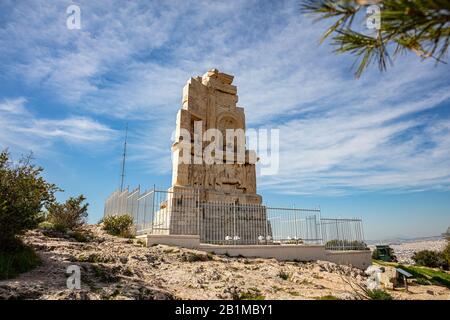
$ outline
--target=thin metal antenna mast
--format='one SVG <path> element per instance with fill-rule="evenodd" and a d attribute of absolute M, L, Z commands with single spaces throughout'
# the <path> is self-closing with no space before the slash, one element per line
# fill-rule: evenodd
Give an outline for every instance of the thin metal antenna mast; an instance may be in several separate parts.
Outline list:
<path fill-rule="evenodd" d="M 128 126 L 128 122 L 126 125 L 125 137 L 124 146 L 122 163 L 121 180 L 120 191 L 123 191 L 124 180 L 125 174 L 125 170 L 126 154 L 127 142 Z"/>

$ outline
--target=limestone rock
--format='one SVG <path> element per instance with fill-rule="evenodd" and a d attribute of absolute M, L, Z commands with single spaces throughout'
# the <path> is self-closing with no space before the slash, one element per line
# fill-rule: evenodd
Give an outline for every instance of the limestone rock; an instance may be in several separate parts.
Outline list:
<path fill-rule="evenodd" d="M 261 197 L 256 194 L 256 174 L 255 163 L 250 160 L 257 158 L 248 150 L 244 150 L 244 161 L 239 163 L 237 154 L 239 150 L 235 149 L 231 150 L 226 149 L 228 141 L 224 142 L 223 149 L 224 155 L 228 152 L 233 158 L 232 163 L 215 164 L 209 165 L 202 162 L 198 164 L 193 163 L 195 155 L 191 153 L 191 164 L 180 163 L 183 158 L 183 138 L 180 134 L 184 130 L 189 132 L 192 140 L 194 136 L 196 124 L 200 124 L 200 132 L 202 136 L 209 129 L 218 129 L 226 139 L 226 129 L 240 130 L 245 131 L 245 120 L 244 109 L 237 106 L 237 89 L 232 84 L 234 76 L 219 72 L 217 69 L 212 69 L 199 78 L 191 78 L 183 89 L 182 109 L 178 112 L 176 127 L 176 136 L 173 149 L 173 168 L 172 185 L 173 190 L 181 190 L 185 191 L 194 188 L 202 190 L 201 200 L 233 202 L 238 199 L 241 204 L 252 203 L 250 204 L 261 204 Z M 200 146 L 200 155 L 202 157 L 206 144 Z M 245 149 L 245 140 L 243 145 Z"/>
<path fill-rule="evenodd" d="M 24 234 L 23 239 L 28 245 L 40 249 L 38 253 L 42 261 L 41 265 L 17 278 L 0 281 L 0 299 L 115 299 L 119 300 L 142 299 L 234 299 L 246 297 L 263 297 L 267 299 L 315 299 L 322 296 L 331 295 L 341 299 L 355 299 L 354 293 L 348 283 L 365 286 L 368 277 L 361 270 L 346 266 L 339 266 L 333 263 L 324 261 L 310 262 L 280 262 L 273 259 L 236 258 L 218 255 L 210 256 L 202 251 L 159 245 L 151 247 L 139 247 L 125 239 L 108 235 L 97 225 L 83 227 L 94 235 L 92 241 L 80 247 L 73 239 L 46 237 L 39 230 Z M 443 286 L 414 284 L 409 287 L 409 293 L 402 290 L 388 291 L 397 299 L 450 299 L 450 290 Z M 66 268 L 73 263 L 81 267 L 81 290 L 69 290 L 66 285 Z M 67 260 L 67 256 L 80 257 L 109 257 L 104 262 Z M 285 281 L 279 277 L 280 269 L 293 276 Z M 128 262 L 122 263 L 120 258 L 125 256 L 124 252 L 128 253 Z M 188 256 L 201 257 L 183 261 Z M 104 239 L 101 243 L 96 242 L 98 238 Z M 433 291 L 433 296 L 427 290 Z"/>

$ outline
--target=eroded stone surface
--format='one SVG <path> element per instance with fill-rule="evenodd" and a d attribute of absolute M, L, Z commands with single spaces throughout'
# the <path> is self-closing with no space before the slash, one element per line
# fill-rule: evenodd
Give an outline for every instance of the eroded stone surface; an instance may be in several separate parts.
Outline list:
<path fill-rule="evenodd" d="M 245 133 L 245 116 L 243 108 L 237 106 L 238 99 L 236 86 L 232 85 L 233 76 L 212 69 L 201 77 L 191 78 L 187 83 L 183 90 L 182 108 L 178 111 L 176 126 L 176 137 L 173 146 L 173 164 L 172 189 L 178 191 L 184 191 L 192 189 L 201 190 L 201 200 L 212 201 L 238 202 L 242 204 L 261 204 L 261 197 L 256 192 L 256 171 L 255 167 L 256 157 L 253 151 L 245 150 L 245 139 L 243 145 L 243 149 L 239 150 L 236 142 L 234 148 L 227 149 L 226 129 L 241 130 Z M 201 157 L 209 143 L 205 140 L 197 151 L 192 147 L 190 156 L 191 164 L 183 163 L 183 143 L 182 130 L 189 132 L 191 138 L 190 142 L 194 142 L 195 129 L 197 125 L 202 136 L 208 129 L 218 129 L 224 138 L 223 150 L 225 154 L 215 155 L 225 163 L 206 164 L 201 158 L 200 163 L 195 163 L 195 157 Z M 232 156 L 232 163 L 226 162 L 226 151 Z M 239 151 L 243 151 L 243 158 L 238 158 Z"/>
<path fill-rule="evenodd" d="M 172 147 L 173 159 L 172 186 L 169 190 L 167 202 L 159 204 L 159 210 L 155 213 L 153 225 L 168 225 L 167 229 L 161 230 L 153 228 L 153 233 L 174 234 L 199 234 L 203 243 L 223 243 L 229 237 L 239 237 L 240 244 L 260 244 L 259 237 L 271 235 L 271 226 L 267 218 L 266 208 L 261 205 L 263 199 L 256 192 L 256 153 L 246 149 L 245 134 L 245 116 L 243 108 L 237 106 L 238 99 L 236 86 L 232 85 L 233 76 L 212 69 L 201 77 L 191 78 L 184 87 L 183 92 L 182 106 L 177 115 L 175 140 Z M 223 140 L 219 137 L 224 138 L 223 145 L 211 147 L 211 141 Z M 202 137 L 208 137 L 212 129 L 215 137 L 205 141 Z M 241 134 L 239 139 L 229 134 L 230 129 L 232 134 Z M 207 154 L 211 155 L 209 163 L 206 159 Z"/>

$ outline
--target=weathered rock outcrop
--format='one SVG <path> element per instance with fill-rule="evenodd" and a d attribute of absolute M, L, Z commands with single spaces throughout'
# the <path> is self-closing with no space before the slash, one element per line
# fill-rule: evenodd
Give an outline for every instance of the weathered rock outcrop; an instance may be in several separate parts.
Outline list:
<path fill-rule="evenodd" d="M 342 299 L 354 299 L 355 295 L 348 283 L 364 284 L 367 278 L 363 271 L 350 267 L 322 261 L 302 263 L 298 262 L 280 262 L 273 259 L 259 259 L 233 258 L 209 254 L 199 251 L 159 245 L 147 248 L 142 246 L 137 240 L 118 238 L 104 233 L 98 225 L 84 227 L 88 242 L 79 242 L 71 237 L 62 237 L 37 230 L 28 232 L 24 237 L 24 241 L 34 247 L 42 260 L 42 264 L 33 270 L 14 279 L 0 281 L 0 299 L 256 299 L 260 298 L 273 299 L 315 299 L 329 295 Z M 396 298 L 414 299 L 423 298 L 444 299 L 450 297 L 448 288 L 433 286 L 411 286 L 410 289 L 414 294 L 395 291 L 391 292 Z M 72 290 L 66 288 L 67 266 L 76 264 L 81 267 L 81 290 Z M 433 291 L 433 297 L 426 293 L 427 289 Z"/>

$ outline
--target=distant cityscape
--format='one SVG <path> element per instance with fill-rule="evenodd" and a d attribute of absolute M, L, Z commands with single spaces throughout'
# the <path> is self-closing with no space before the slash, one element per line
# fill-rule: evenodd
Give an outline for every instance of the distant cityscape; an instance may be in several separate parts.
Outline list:
<path fill-rule="evenodd" d="M 384 244 L 396 244 L 407 243 L 423 241 L 436 241 L 441 239 L 444 238 L 450 237 L 450 227 L 448 227 L 447 230 L 440 235 L 431 236 L 419 237 L 398 237 L 382 239 L 378 239 L 366 240 L 367 245 Z"/>

